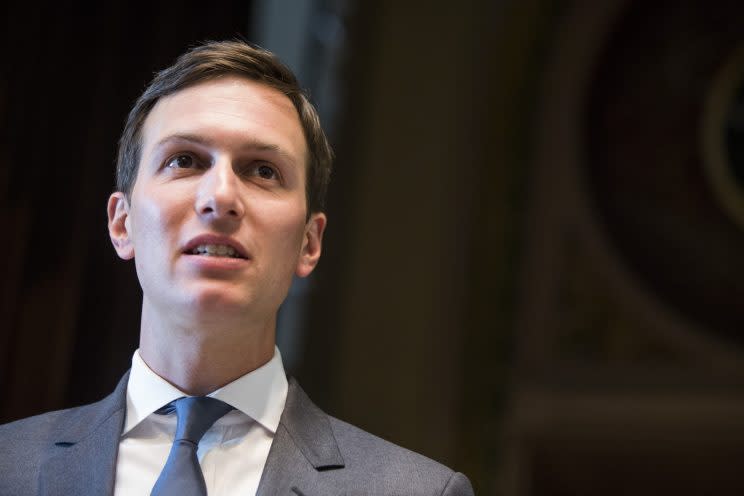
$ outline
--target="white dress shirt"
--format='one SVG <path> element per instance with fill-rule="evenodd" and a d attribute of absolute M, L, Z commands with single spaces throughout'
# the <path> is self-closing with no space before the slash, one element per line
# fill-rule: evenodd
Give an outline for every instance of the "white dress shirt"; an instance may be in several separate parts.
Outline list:
<path fill-rule="evenodd" d="M 200 462 L 210 496 L 219 496 L 255 494 L 286 400 L 288 386 L 279 350 L 275 348 L 274 356 L 268 363 L 228 384 L 208 395 L 226 402 L 235 408 L 215 423 L 206 433 L 199 444 L 197 455 Z M 166 461 L 175 435 L 176 415 L 159 415 L 154 412 L 171 401 L 187 395 L 153 372 L 145 363 L 137 350 L 134 354 L 126 394 L 126 418 L 119 445 L 114 496 L 144 496 L 149 495 Z"/>

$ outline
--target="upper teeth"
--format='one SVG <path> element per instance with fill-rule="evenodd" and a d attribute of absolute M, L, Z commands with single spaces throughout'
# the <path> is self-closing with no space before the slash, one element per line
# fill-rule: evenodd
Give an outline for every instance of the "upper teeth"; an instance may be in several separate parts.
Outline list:
<path fill-rule="evenodd" d="M 240 257 L 233 247 L 225 245 L 209 244 L 203 244 L 205 245 L 200 245 L 193 249 L 192 252 L 194 254 L 206 255 L 211 256 L 217 256 Z"/>

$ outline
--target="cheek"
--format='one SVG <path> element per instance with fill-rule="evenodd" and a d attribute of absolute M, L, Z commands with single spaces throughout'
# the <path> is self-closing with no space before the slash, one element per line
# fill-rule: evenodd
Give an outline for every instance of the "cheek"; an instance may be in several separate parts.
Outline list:
<path fill-rule="evenodd" d="M 159 196 L 151 195 L 138 198 L 135 214 L 132 221 L 135 234 L 135 251 L 139 247 L 141 251 L 145 250 L 149 253 L 140 253 L 143 257 L 151 253 L 157 253 L 170 247 L 178 235 L 178 227 L 183 216 L 183 212 L 188 210 L 182 199 L 173 198 L 160 194 Z"/>
<path fill-rule="evenodd" d="M 132 224 L 134 231 L 135 265 L 139 281 L 143 291 L 149 294 L 162 293 L 165 289 L 164 285 L 169 285 L 173 275 L 172 270 L 178 243 L 183 207 L 183 200 L 178 201 L 160 192 L 157 194 L 142 195 L 136 199 L 135 208 L 132 217 Z"/>
<path fill-rule="evenodd" d="M 278 216 L 277 225 L 281 225 L 283 230 L 288 233 L 292 233 L 301 238 L 304 231 L 306 218 L 304 202 L 297 202 L 296 204 L 289 206 Z"/>
<path fill-rule="evenodd" d="M 282 208 L 271 209 L 266 215 L 262 216 L 263 222 L 263 231 L 268 234 L 274 245 L 274 249 L 279 250 L 289 256 L 295 256 L 299 254 L 304 236 L 305 222 L 305 214 L 304 209 L 292 204 L 282 206 Z"/>

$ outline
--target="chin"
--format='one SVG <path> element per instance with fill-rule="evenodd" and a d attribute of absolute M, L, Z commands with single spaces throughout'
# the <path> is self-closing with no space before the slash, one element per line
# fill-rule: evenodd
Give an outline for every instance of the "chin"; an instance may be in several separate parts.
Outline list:
<path fill-rule="evenodd" d="M 238 314 L 245 313 L 250 306 L 250 299 L 245 296 L 224 291 L 209 290 L 200 291 L 191 297 L 188 302 L 188 308 L 197 315 L 214 315 L 227 316 L 231 314 Z"/>

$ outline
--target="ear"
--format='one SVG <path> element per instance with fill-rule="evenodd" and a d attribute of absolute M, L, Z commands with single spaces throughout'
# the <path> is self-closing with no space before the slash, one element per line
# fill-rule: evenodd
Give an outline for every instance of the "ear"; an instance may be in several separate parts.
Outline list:
<path fill-rule="evenodd" d="M 107 208 L 109 234 L 113 245 L 120 258 L 127 260 L 134 258 L 134 248 L 130 236 L 129 207 L 128 200 L 123 192 L 113 192 L 109 198 Z"/>
<path fill-rule="evenodd" d="M 327 220 L 324 213 L 319 212 L 311 214 L 310 218 L 306 224 L 302 248 L 300 254 L 296 271 L 297 277 L 307 277 L 313 270 L 317 264 L 320 258 L 322 247 L 322 239 Z"/>

